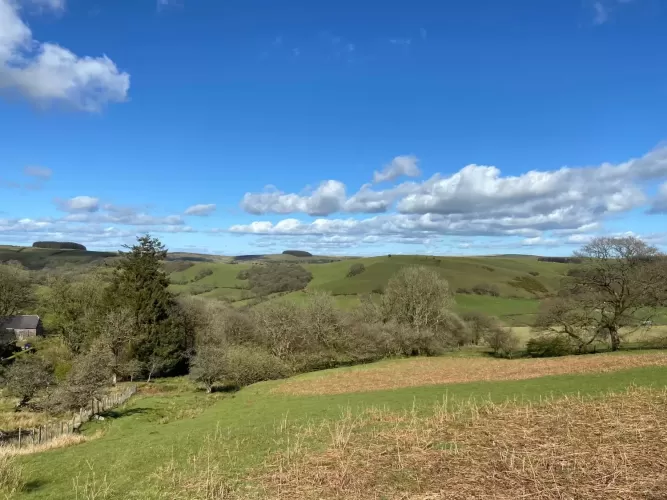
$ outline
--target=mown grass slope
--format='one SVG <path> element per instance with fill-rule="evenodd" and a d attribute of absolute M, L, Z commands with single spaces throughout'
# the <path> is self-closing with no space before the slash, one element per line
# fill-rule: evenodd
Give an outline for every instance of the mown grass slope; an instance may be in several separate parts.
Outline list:
<path fill-rule="evenodd" d="M 664 387 L 667 383 L 667 366 L 653 366 L 625 369 L 624 354 L 600 355 L 618 361 L 618 371 L 603 373 L 566 374 L 522 380 L 492 380 L 435 385 L 400 387 L 390 390 L 299 396 L 280 389 L 284 381 L 257 384 L 234 394 L 215 394 L 210 396 L 194 391 L 181 379 L 159 381 L 144 388 L 141 394 L 122 408 L 108 414 L 104 422 L 88 424 L 84 432 L 90 435 L 102 430 L 102 436 L 76 446 L 20 458 L 27 485 L 20 497 L 37 499 L 74 498 L 74 485 L 78 484 L 80 499 L 84 487 L 106 492 L 101 498 L 218 498 L 190 494 L 187 490 L 163 492 L 174 484 L 178 487 L 196 487 L 196 481 L 204 481 L 207 471 L 223 475 L 227 485 L 258 481 L 254 471 L 263 469 L 265 461 L 277 452 L 286 450 L 318 449 L 332 439 L 345 438 L 338 423 L 373 408 L 395 411 L 409 410 L 424 415 L 431 414 L 434 404 L 452 408 L 465 401 L 493 401 L 498 403 L 511 399 L 526 403 L 550 396 L 575 395 L 598 395 L 611 391 L 621 391 L 630 386 Z M 373 365 L 356 371 L 356 377 L 372 383 Z M 351 371 L 344 369 L 327 371 L 316 376 L 320 379 Z M 318 426 L 322 418 L 330 419 L 330 424 Z M 385 371 L 391 360 L 378 366 Z M 202 450 L 208 450 L 208 455 L 202 456 Z"/>

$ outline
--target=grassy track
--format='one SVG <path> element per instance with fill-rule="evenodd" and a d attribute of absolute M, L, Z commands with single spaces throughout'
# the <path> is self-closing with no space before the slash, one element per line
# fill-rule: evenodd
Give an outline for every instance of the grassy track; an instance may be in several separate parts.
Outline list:
<path fill-rule="evenodd" d="M 104 422 L 91 424 L 85 430 L 89 435 L 103 429 L 103 436 L 70 448 L 51 451 L 21 458 L 29 481 L 28 490 L 21 497 L 38 499 L 72 498 L 73 478 L 78 474 L 80 484 L 94 482 L 100 483 L 105 476 L 110 491 L 108 498 L 151 498 L 156 486 L 150 479 L 153 473 L 173 460 L 186 468 L 187 457 L 198 452 L 210 436 L 217 433 L 217 457 L 234 455 L 225 466 L 226 474 L 237 475 L 260 466 L 268 455 L 284 444 L 280 442 L 280 429 L 286 422 L 296 426 L 324 418 L 337 419 L 345 409 L 357 414 L 370 407 L 380 407 L 395 410 L 414 408 L 418 412 L 430 412 L 433 404 L 447 397 L 448 405 L 471 399 L 490 399 L 499 403 L 511 397 L 533 402 L 548 395 L 591 394 L 622 390 L 630 385 L 659 387 L 667 385 L 667 366 L 653 366 L 619 370 L 613 373 L 546 376 L 527 380 L 491 381 L 408 387 L 390 390 L 315 396 L 298 396 L 273 392 L 286 382 L 280 381 L 257 384 L 237 393 L 208 396 L 190 390 L 186 383 L 177 379 L 159 381 L 152 386 L 152 394 L 140 395 Z M 372 372 L 371 365 L 357 371 L 359 377 Z M 619 369 L 625 366 L 622 354 L 609 356 L 619 360 Z M 400 360 L 386 364 L 406 362 Z"/>

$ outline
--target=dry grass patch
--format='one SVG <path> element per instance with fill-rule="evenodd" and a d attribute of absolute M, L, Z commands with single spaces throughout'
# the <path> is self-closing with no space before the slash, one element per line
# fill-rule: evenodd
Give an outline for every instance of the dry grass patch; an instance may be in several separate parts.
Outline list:
<path fill-rule="evenodd" d="M 667 353 L 658 353 L 566 356 L 557 358 L 508 360 L 499 359 L 442 357 L 438 358 L 418 358 L 378 364 L 357 369 L 332 371 L 322 375 L 289 379 L 278 386 L 272 391 L 297 395 L 341 394 L 345 393 L 395 389 L 404 387 L 484 381 L 517 380 L 535 378 L 552 375 L 591 373 L 603 373 L 632 368 L 667 365 Z"/>
<path fill-rule="evenodd" d="M 618 500 L 667 498 L 667 391 L 636 389 L 598 399 L 566 398 L 528 406 L 481 404 L 468 403 L 451 412 L 444 403 L 430 417 L 420 417 L 414 412 L 399 414 L 376 410 L 359 417 L 349 415 L 340 421 L 326 424 L 330 436 L 329 445 L 323 452 L 286 450 L 273 456 L 269 469 L 257 477 L 262 487 L 254 493 L 262 498 L 285 499 L 421 499 L 595 499 Z"/>
<path fill-rule="evenodd" d="M 60 436 L 41 444 L 33 445 L 24 445 L 20 448 L 16 445 L 10 445 L 0 446 L 0 458 L 34 454 L 54 449 L 64 448 L 72 446 L 101 437 L 103 432 L 99 431 L 92 435 L 86 436 L 79 434 L 73 434 Z"/>

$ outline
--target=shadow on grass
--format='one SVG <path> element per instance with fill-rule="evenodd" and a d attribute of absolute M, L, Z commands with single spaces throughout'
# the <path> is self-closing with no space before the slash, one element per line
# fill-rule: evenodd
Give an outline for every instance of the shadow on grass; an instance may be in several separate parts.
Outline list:
<path fill-rule="evenodd" d="M 47 484 L 47 482 L 43 480 L 32 480 L 27 482 L 26 482 L 21 489 L 22 492 L 27 493 L 31 493 L 36 491 L 40 489 Z"/>
<path fill-rule="evenodd" d="M 99 414 L 106 419 L 116 419 L 130 416 L 140 414 L 144 414 L 149 412 L 149 410 L 144 408 L 126 408 L 122 409 L 114 409 L 106 411 Z"/>

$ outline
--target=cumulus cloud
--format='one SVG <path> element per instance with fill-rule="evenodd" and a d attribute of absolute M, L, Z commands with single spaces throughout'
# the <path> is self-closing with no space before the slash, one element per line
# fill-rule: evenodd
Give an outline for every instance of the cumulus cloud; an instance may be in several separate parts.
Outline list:
<path fill-rule="evenodd" d="M 391 181 L 401 176 L 416 177 L 420 176 L 421 172 L 418 166 L 418 158 L 412 155 L 407 156 L 396 156 L 389 164 L 384 167 L 382 171 L 375 171 L 373 178 L 374 183 L 378 183 L 382 182 Z"/>
<path fill-rule="evenodd" d="M 36 166 L 26 166 L 24 169 L 24 175 L 28 176 L 43 180 L 47 180 L 51 178 L 52 174 L 52 170 L 48 168 L 44 167 Z"/>
<path fill-rule="evenodd" d="M 101 110 L 108 102 L 125 102 L 130 85 L 130 77 L 128 73 L 120 71 L 114 62 L 105 55 L 97 57 L 79 56 L 67 49 L 52 43 L 42 43 L 35 40 L 31 30 L 20 17 L 20 5 L 12 0 L 0 0 L 0 91 L 9 92 L 17 92 L 29 100 L 40 105 L 52 103 L 63 103 L 81 110 L 93 112 Z M 64 0 L 38 0 L 36 3 L 43 7 L 58 10 L 64 8 Z"/>
<path fill-rule="evenodd" d="M 100 202 L 98 198 L 87 196 L 77 196 L 72 198 L 63 200 L 61 199 L 56 199 L 56 204 L 60 210 L 68 212 L 79 213 L 86 213 L 97 212 L 100 207 Z"/>
<path fill-rule="evenodd" d="M 381 190 L 374 189 L 372 184 L 366 184 L 350 197 L 345 196 L 346 188 L 341 182 L 328 180 L 310 195 L 287 194 L 276 190 L 257 195 L 247 193 L 242 205 L 249 213 L 305 213 L 311 215 L 327 216 L 336 212 L 351 213 L 382 214 L 366 218 L 320 218 L 311 222 L 291 218 L 276 222 L 258 221 L 229 228 L 230 232 L 275 237 L 306 236 L 319 237 L 340 236 L 359 241 L 361 237 L 371 235 L 381 238 L 393 237 L 423 241 L 438 236 L 498 236 L 524 238 L 522 245 L 547 246 L 583 241 L 600 230 L 605 218 L 625 213 L 650 203 L 644 188 L 659 179 L 667 179 L 667 147 L 660 147 L 641 157 L 617 164 L 604 163 L 596 166 L 563 168 L 547 171 L 533 170 L 520 175 L 506 175 L 496 166 L 471 164 L 452 174 L 447 175 L 437 174 L 422 182 L 406 182 Z M 654 213 L 667 212 L 667 188 L 663 185 L 650 210 Z M 376 174 L 376 180 L 392 176 L 394 171 L 388 168 Z M 323 193 L 333 193 L 328 204 L 319 203 Z"/>
<path fill-rule="evenodd" d="M 667 213 L 667 181 L 660 186 L 657 196 L 653 199 L 652 204 L 650 208 L 649 213 L 658 214 L 663 214 Z"/>
<path fill-rule="evenodd" d="M 206 216 L 212 214 L 216 209 L 216 204 L 197 204 L 187 208 L 184 213 L 185 215 L 198 216 Z"/>
<path fill-rule="evenodd" d="M 262 193 L 245 193 L 240 206 L 246 211 L 253 214 L 275 213 L 280 214 L 285 214 L 298 212 L 316 216 L 327 215 L 340 211 L 346 199 L 345 185 L 339 181 L 328 180 L 321 183 L 318 188 L 310 194 L 303 195 L 293 194 L 287 194 L 269 187 Z"/>
<path fill-rule="evenodd" d="M 345 185 L 339 181 L 331 180 L 325 181 L 312 194 L 304 195 L 286 193 L 273 189 L 260 193 L 246 193 L 241 204 L 243 210 L 256 215 L 270 213 L 280 214 L 301 213 L 312 215 L 329 215 L 337 212 L 360 213 L 380 213 L 389 211 L 395 206 L 399 212 L 409 214 L 455 214 L 459 213 L 482 214 L 493 211 L 496 216 L 524 216 L 528 214 L 552 214 L 564 209 L 575 207 L 599 218 L 607 214 L 621 213 L 646 204 L 647 199 L 642 187 L 643 182 L 667 176 L 667 147 L 661 147 L 640 158 L 615 165 L 606 163 L 593 167 L 565 167 L 550 171 L 533 170 L 518 176 L 504 176 L 498 167 L 472 164 L 448 176 L 437 174 L 422 182 L 405 182 L 384 190 L 374 190 L 371 184 L 363 185 L 358 192 L 347 198 Z M 416 159 L 408 161 L 402 156 L 402 161 L 394 161 L 381 172 L 375 172 L 375 181 L 394 178 L 398 175 L 417 175 Z"/>

